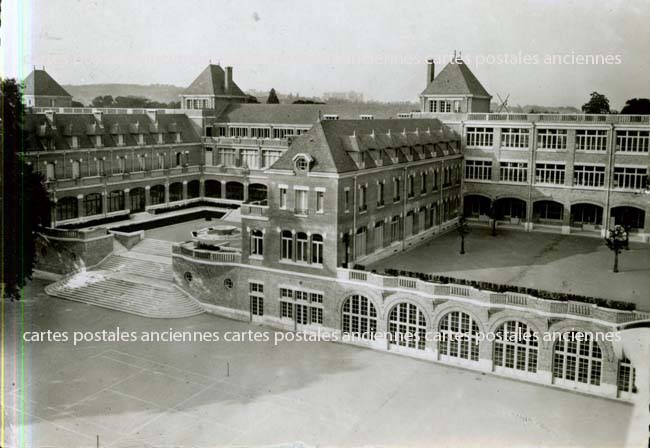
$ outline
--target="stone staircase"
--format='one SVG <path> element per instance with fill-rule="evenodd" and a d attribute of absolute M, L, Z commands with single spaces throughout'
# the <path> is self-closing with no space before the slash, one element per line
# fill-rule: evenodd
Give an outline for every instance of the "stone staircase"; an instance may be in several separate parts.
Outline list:
<path fill-rule="evenodd" d="M 173 282 L 173 273 L 171 265 L 171 242 L 157 240 L 145 239 L 129 251 L 115 252 L 105 260 L 94 270 L 81 272 L 49 285 L 45 289 L 46 293 L 53 296 L 152 318 L 179 318 L 192 316 L 205 312 L 200 304 L 176 287 Z"/>

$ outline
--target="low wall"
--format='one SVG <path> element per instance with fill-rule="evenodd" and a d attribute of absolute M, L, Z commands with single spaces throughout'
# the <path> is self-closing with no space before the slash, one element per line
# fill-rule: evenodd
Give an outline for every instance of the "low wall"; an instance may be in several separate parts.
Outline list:
<path fill-rule="evenodd" d="M 103 227 L 84 230 L 72 230 L 46 229 L 40 236 L 37 249 L 38 258 L 35 270 L 58 274 L 67 274 L 96 265 L 113 252 L 113 235 L 109 234 Z"/>
<path fill-rule="evenodd" d="M 129 232 L 109 231 L 110 234 L 128 250 L 129 250 L 137 244 L 144 239 L 145 233 L 144 229 L 139 231 Z"/>

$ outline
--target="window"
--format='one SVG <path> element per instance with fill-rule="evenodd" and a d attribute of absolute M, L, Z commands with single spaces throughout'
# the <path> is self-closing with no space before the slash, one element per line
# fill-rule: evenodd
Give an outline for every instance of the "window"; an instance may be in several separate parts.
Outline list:
<path fill-rule="evenodd" d="M 420 193 L 422 194 L 426 194 L 427 190 L 427 173 L 424 171 L 422 171 L 420 176 L 421 180 L 420 189 Z"/>
<path fill-rule="evenodd" d="M 642 190 L 648 188 L 648 172 L 647 168 L 635 167 L 622 167 L 618 166 L 614 168 L 614 188 L 623 189 L 627 189 Z"/>
<path fill-rule="evenodd" d="M 293 129 L 289 128 L 274 128 L 273 131 L 273 138 L 276 139 L 284 139 L 288 137 L 289 136 L 294 135 Z"/>
<path fill-rule="evenodd" d="M 567 381 L 595 385 L 600 385 L 602 362 L 602 354 L 599 346 L 590 333 L 574 332 L 568 332 L 563 334 L 561 339 L 555 343 L 553 363 L 553 374 L 554 378 Z"/>
<path fill-rule="evenodd" d="M 537 163 L 536 166 L 535 179 L 536 183 L 541 184 L 557 184 L 561 185 L 564 184 L 565 178 L 565 164 L 547 163 Z"/>
<path fill-rule="evenodd" d="M 296 262 L 308 263 L 308 238 L 306 233 L 302 232 L 298 232 L 296 236 Z"/>
<path fill-rule="evenodd" d="M 394 178 L 393 183 L 393 201 L 396 202 L 400 201 L 401 180 L 400 178 Z"/>
<path fill-rule="evenodd" d="M 581 151 L 606 151 L 607 147 L 607 130 L 576 130 L 576 150 Z"/>
<path fill-rule="evenodd" d="M 365 226 L 362 226 L 357 229 L 355 236 L 355 240 L 354 251 L 355 258 L 359 258 L 365 256 L 366 252 L 367 234 Z"/>
<path fill-rule="evenodd" d="M 322 191 L 317 191 L 316 194 L 316 212 L 319 213 L 323 213 L 324 211 L 324 192 Z"/>
<path fill-rule="evenodd" d="M 144 134 L 137 134 L 137 144 L 140 145 L 144 145 L 145 143 Z"/>
<path fill-rule="evenodd" d="M 232 148 L 217 148 L 218 155 L 219 159 L 219 164 L 226 167 L 237 167 L 238 163 L 237 150 Z"/>
<path fill-rule="evenodd" d="M 389 344 L 424 350 L 426 339 L 426 321 L 423 313 L 418 306 L 404 302 L 394 306 L 390 312 L 388 320 Z"/>
<path fill-rule="evenodd" d="M 466 137 L 467 135 L 467 147 L 488 147 L 488 148 L 493 146 L 493 139 L 494 135 L 493 128 L 473 127 L 468 127 Z"/>
<path fill-rule="evenodd" d="M 500 162 L 500 180 L 506 182 L 510 182 L 523 183 L 527 182 L 528 165 L 527 162 Z"/>
<path fill-rule="evenodd" d="M 119 174 L 123 174 L 126 173 L 126 161 L 125 157 L 119 157 L 118 160 L 118 170 L 117 170 Z"/>
<path fill-rule="evenodd" d="M 491 180 L 492 172 L 492 161 L 488 160 L 465 160 L 465 178 L 471 180 Z"/>
<path fill-rule="evenodd" d="M 286 187 L 282 188 L 282 186 L 279 190 L 279 202 L 280 202 L 279 206 L 282 210 L 287 208 L 287 189 Z"/>
<path fill-rule="evenodd" d="M 46 165 L 46 179 L 47 181 L 51 181 L 56 179 L 55 174 L 55 164 L 53 163 L 48 162 Z"/>
<path fill-rule="evenodd" d="M 448 100 L 429 100 L 429 112 L 446 113 L 450 113 L 452 110 L 452 101 Z M 455 101 L 457 109 L 457 111 L 460 107 L 459 101 Z"/>
<path fill-rule="evenodd" d="M 348 212 L 350 207 L 350 193 L 348 188 L 347 187 L 344 191 L 344 196 L 345 212 Z"/>
<path fill-rule="evenodd" d="M 251 251 L 251 255 L 262 256 L 264 253 L 263 248 L 263 244 L 264 236 L 262 230 L 251 230 L 251 239 L 250 243 Z"/>
<path fill-rule="evenodd" d="M 538 148 L 540 150 L 565 150 L 567 146 L 567 130 L 563 129 L 539 129 L 537 138 Z"/>
<path fill-rule="evenodd" d="M 270 136 L 270 128 L 262 127 L 252 127 L 250 130 L 252 139 L 253 138 L 269 138 Z"/>
<path fill-rule="evenodd" d="M 282 301 L 281 304 L 281 317 L 285 318 L 289 318 L 292 319 L 293 317 L 293 303 Z"/>
<path fill-rule="evenodd" d="M 308 215 L 308 190 L 300 190 L 296 189 L 295 192 L 295 213 L 301 215 Z"/>
<path fill-rule="evenodd" d="M 161 153 L 157 155 L 158 169 L 164 169 L 165 167 L 165 154 Z"/>
<path fill-rule="evenodd" d="M 293 260 L 293 236 L 290 231 L 284 230 L 286 231 L 282 231 L 281 238 L 281 258 L 285 260 Z"/>
<path fill-rule="evenodd" d="M 78 136 L 72 136 L 71 139 L 71 148 L 76 149 L 79 147 Z"/>
<path fill-rule="evenodd" d="M 415 176 L 414 174 L 409 174 L 407 179 L 408 183 L 407 186 L 408 198 L 413 198 L 415 194 L 414 180 Z"/>
<path fill-rule="evenodd" d="M 139 171 L 145 171 L 146 167 L 146 156 L 144 155 L 139 155 L 138 158 L 138 163 Z"/>
<path fill-rule="evenodd" d="M 230 137 L 242 138 L 243 137 L 248 137 L 248 128 L 244 127 L 229 127 Z"/>
<path fill-rule="evenodd" d="M 391 235 L 391 242 L 399 241 L 401 240 L 400 231 L 400 216 L 398 215 L 394 215 L 391 219 L 390 227 Z"/>
<path fill-rule="evenodd" d="M 80 162 L 77 160 L 76 160 L 72 162 L 72 178 L 74 179 L 78 179 L 80 176 Z"/>
<path fill-rule="evenodd" d="M 365 185 L 360 185 L 359 188 L 359 198 L 358 209 L 361 213 L 367 210 L 367 205 L 366 201 L 367 195 L 367 186 Z"/>
<path fill-rule="evenodd" d="M 124 134 L 117 134 L 117 146 L 124 146 Z"/>
<path fill-rule="evenodd" d="M 632 365 L 630 361 L 625 357 L 619 361 L 618 374 L 618 378 L 617 383 L 619 392 L 636 393 L 635 380 L 635 370 Z"/>
<path fill-rule="evenodd" d="M 384 205 L 384 199 L 385 183 L 386 182 L 382 181 L 377 184 L 377 207 L 380 207 Z"/>
<path fill-rule="evenodd" d="M 90 216 L 100 214 L 102 213 L 102 198 L 101 194 L 97 193 L 92 193 L 84 196 L 84 202 L 85 216 Z"/>
<path fill-rule="evenodd" d="M 227 130 L 226 126 L 219 126 L 218 129 L 218 136 L 221 137 L 226 137 L 227 135 Z"/>
<path fill-rule="evenodd" d="M 301 157 L 296 160 L 296 168 L 301 171 L 305 171 L 307 170 L 309 166 L 309 162 L 303 157 Z"/>
<path fill-rule="evenodd" d="M 616 150 L 620 152 L 639 152 L 646 153 L 649 151 L 650 143 L 650 131 L 636 131 L 632 130 L 624 131 L 618 130 L 616 133 Z"/>
<path fill-rule="evenodd" d="M 320 234 L 315 234 L 311 236 L 312 240 L 312 263 L 317 264 L 323 264 L 323 238 Z"/>
<path fill-rule="evenodd" d="M 346 334 L 351 334 L 357 337 L 361 337 L 367 339 L 373 339 L 377 330 L 377 313 L 375 307 L 368 298 L 358 295 L 353 295 L 344 302 L 342 309 L 342 331 Z"/>
<path fill-rule="evenodd" d="M 529 136 L 530 132 L 529 129 L 521 128 L 503 128 L 501 131 L 501 148 L 518 149 L 527 149 L 529 146 Z"/>
<path fill-rule="evenodd" d="M 437 168 L 432 174 L 432 191 L 436 191 L 438 189 L 439 183 L 439 174 Z"/>
<path fill-rule="evenodd" d="M 163 144 L 164 142 L 163 134 L 161 133 L 157 133 L 156 135 L 156 139 L 158 144 Z"/>
<path fill-rule="evenodd" d="M 264 315 L 264 285 L 260 283 L 250 282 L 249 285 L 249 293 L 251 314 L 253 315 L 260 316 Z"/>
<path fill-rule="evenodd" d="M 106 174 L 105 169 L 105 163 L 104 159 L 97 159 L 96 162 L 96 167 L 97 175 L 99 176 L 103 176 Z"/>
<path fill-rule="evenodd" d="M 241 151 L 242 166 L 246 166 L 250 169 L 259 169 L 259 165 L 260 159 L 258 150 L 254 149 L 245 149 Z"/>
<path fill-rule="evenodd" d="M 579 186 L 601 187 L 604 186 L 605 176 L 605 166 L 587 165 L 574 165 L 574 185 Z"/>
<path fill-rule="evenodd" d="M 267 168 L 272 166 L 279 158 L 282 153 L 281 151 L 269 150 L 263 149 L 262 152 L 262 163 L 264 168 Z"/>
<path fill-rule="evenodd" d="M 95 147 L 103 147 L 102 135 L 96 135 L 94 141 Z"/>
<path fill-rule="evenodd" d="M 176 152 L 175 155 L 175 166 L 178 167 L 182 165 L 182 153 L 180 152 Z"/>
<path fill-rule="evenodd" d="M 439 330 L 440 335 L 438 345 L 439 353 L 446 356 L 470 360 L 474 361 L 478 361 L 479 355 L 479 342 L 478 338 L 479 328 L 477 324 L 469 314 L 458 311 L 454 311 L 449 313 L 443 317 L 440 323 Z"/>
<path fill-rule="evenodd" d="M 539 201 L 534 203 L 533 210 L 534 214 L 540 219 L 545 220 L 549 220 L 558 221 L 563 219 L 564 209 L 563 205 L 559 203 L 551 201 Z"/>
<path fill-rule="evenodd" d="M 535 373 L 537 370 L 538 348 L 538 336 L 531 331 L 526 324 L 514 320 L 507 322 L 500 326 L 496 332 L 496 338 L 494 344 L 494 354 L 493 358 L 495 366 L 502 367 Z"/>
<path fill-rule="evenodd" d="M 61 221 L 71 219 L 78 218 L 78 201 L 76 197 L 64 197 L 57 202 L 56 205 L 57 220 Z"/>
<path fill-rule="evenodd" d="M 208 137 L 212 137 L 213 135 L 213 127 L 209 125 L 206 125 L 205 132 L 205 136 Z"/>
<path fill-rule="evenodd" d="M 124 210 L 125 206 L 124 199 L 124 192 L 120 190 L 116 190 L 109 193 L 107 200 L 108 204 L 108 213 L 117 211 Z"/>

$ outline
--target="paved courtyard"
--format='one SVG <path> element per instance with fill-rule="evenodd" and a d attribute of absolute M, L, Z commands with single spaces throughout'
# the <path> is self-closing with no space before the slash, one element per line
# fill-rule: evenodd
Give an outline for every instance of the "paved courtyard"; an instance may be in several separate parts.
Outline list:
<path fill-rule="evenodd" d="M 619 258 L 619 273 L 612 273 L 614 255 L 599 238 L 499 229 L 496 236 L 492 237 L 488 228 L 472 228 L 466 239 L 466 255 L 459 255 L 460 241 L 458 234 L 453 231 L 405 253 L 393 256 L 366 267 L 382 272 L 386 267 L 416 272 L 436 273 L 453 277 L 509 284 L 553 291 L 558 291 L 635 302 L 639 310 L 650 311 L 650 244 L 632 243 L 629 251 L 623 251 Z"/>
<path fill-rule="evenodd" d="M 623 403 L 558 390 L 403 357 L 332 343 L 285 343 L 275 346 L 272 342 L 150 343 L 137 342 L 87 343 L 73 347 L 71 343 L 26 343 L 24 390 L 17 390 L 21 385 L 11 364 L 18 337 L 18 305 L 7 304 L 6 346 L 6 421 L 11 435 L 6 446 L 51 447 L 95 447 L 97 434 L 102 447 L 134 447 L 299 446 L 299 442 L 311 446 L 416 446 L 438 447 L 566 446 L 622 446 L 632 407 Z M 25 330 L 95 331 L 120 329 L 126 331 L 205 330 L 225 332 L 268 329 L 205 314 L 185 319 L 169 320 L 149 319 L 44 296 L 40 280 L 28 292 L 24 306 Z M 25 409 L 19 404 L 24 397 Z"/>

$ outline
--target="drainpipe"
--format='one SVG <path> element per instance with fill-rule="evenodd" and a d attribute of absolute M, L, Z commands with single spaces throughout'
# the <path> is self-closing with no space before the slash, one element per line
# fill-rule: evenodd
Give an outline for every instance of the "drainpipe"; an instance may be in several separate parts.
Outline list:
<path fill-rule="evenodd" d="M 405 224 L 406 220 L 407 194 L 406 196 L 407 190 L 407 167 L 404 167 L 403 173 L 404 171 L 403 184 L 403 196 L 402 227 L 402 251 L 406 250 L 405 249 L 406 229 Z"/>
<path fill-rule="evenodd" d="M 528 229 L 524 229 L 529 232 L 533 230 L 533 226 L 534 204 L 532 203 L 533 187 L 533 183 L 535 179 L 535 175 L 536 171 L 535 166 L 536 162 L 537 142 L 537 126 L 533 121 L 531 131 L 531 139 L 529 144 L 531 148 L 528 188 L 528 204 L 526 204 L 526 219 L 528 223 Z"/>
<path fill-rule="evenodd" d="M 604 226 L 604 232 L 603 237 L 607 236 L 609 230 L 610 214 L 611 188 L 612 189 L 614 174 L 614 163 L 615 141 L 615 134 L 614 125 L 610 123 L 610 137 L 608 146 L 609 156 L 609 174 L 606 179 L 606 194 L 605 209 L 603 212 Z"/>
<path fill-rule="evenodd" d="M 357 175 L 355 174 L 353 181 L 353 192 L 352 190 L 353 198 L 353 230 L 351 240 L 352 240 L 350 245 L 351 249 L 351 258 L 355 263 L 356 261 L 356 223 L 357 203 L 356 199 L 357 199 Z M 350 269 L 349 265 L 347 269 Z"/>

